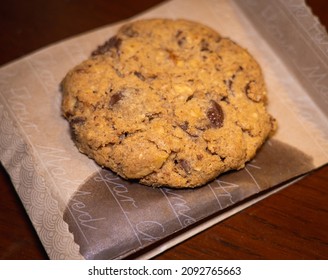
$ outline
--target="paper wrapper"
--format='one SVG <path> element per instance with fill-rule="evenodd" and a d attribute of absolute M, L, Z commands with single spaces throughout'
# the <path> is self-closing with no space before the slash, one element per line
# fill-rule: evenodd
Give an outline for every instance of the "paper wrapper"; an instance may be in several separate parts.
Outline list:
<path fill-rule="evenodd" d="M 89 259 L 148 258 L 198 232 L 289 184 L 294 179 L 328 162 L 328 81 L 327 34 L 302 1 L 205 1 L 175 0 L 163 4 L 135 18 L 165 17 L 170 18 L 186 18 L 207 24 L 224 36 L 229 37 L 245 48 L 257 59 L 263 70 L 268 89 L 269 111 L 278 121 L 279 128 L 274 137 L 265 144 L 256 157 L 242 170 L 225 174 L 203 187 L 195 189 L 174 190 L 167 188 L 155 189 L 123 180 L 108 170 L 102 169 L 86 156 L 78 152 L 71 138 L 67 121 L 62 118 L 60 110 L 61 96 L 59 85 L 68 70 L 88 57 L 91 51 L 114 34 L 122 23 L 111 25 L 48 47 L 2 67 L 0 73 L 0 159 L 10 176 L 16 189 L 50 258 L 55 259 Z"/>

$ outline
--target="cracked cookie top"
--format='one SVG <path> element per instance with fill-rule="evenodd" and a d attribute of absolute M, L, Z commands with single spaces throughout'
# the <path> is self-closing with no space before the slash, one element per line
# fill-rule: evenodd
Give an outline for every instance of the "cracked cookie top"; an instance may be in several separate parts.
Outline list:
<path fill-rule="evenodd" d="M 200 186 L 212 180 L 225 171 L 243 168 L 246 162 L 253 158 L 256 152 L 275 128 L 275 121 L 266 111 L 266 90 L 260 67 L 247 51 L 229 39 L 222 36 L 210 28 L 199 23 L 186 20 L 150 19 L 128 23 L 121 27 L 117 34 L 93 51 L 90 58 L 73 68 L 62 81 L 63 100 L 62 105 L 63 114 L 69 121 L 74 141 L 81 152 L 93 159 L 100 165 L 108 168 L 127 179 L 135 179 L 144 184 L 154 186 L 167 186 L 179 188 Z"/>

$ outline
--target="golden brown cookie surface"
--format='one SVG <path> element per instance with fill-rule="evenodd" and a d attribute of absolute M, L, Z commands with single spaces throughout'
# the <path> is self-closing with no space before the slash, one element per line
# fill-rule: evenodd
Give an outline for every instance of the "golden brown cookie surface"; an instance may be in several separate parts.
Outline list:
<path fill-rule="evenodd" d="M 152 19 L 134 22 L 124 25 L 118 33 L 97 49 L 90 58 L 71 70 L 62 82 L 63 94 L 62 110 L 64 115 L 69 121 L 79 150 L 95 160 L 99 165 L 109 168 L 123 177 L 136 179 L 145 184 L 154 186 L 193 187 L 202 185 L 228 170 L 242 168 L 254 155 L 273 129 L 273 118 L 265 111 L 266 91 L 260 67 L 248 52 L 229 39 L 221 37 L 217 32 L 198 23 L 184 20 Z"/>

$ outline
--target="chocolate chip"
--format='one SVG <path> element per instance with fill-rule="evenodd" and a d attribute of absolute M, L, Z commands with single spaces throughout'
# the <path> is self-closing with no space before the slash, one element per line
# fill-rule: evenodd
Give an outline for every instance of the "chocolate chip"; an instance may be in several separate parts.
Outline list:
<path fill-rule="evenodd" d="M 219 155 L 221 161 L 224 162 L 226 158 L 225 156 L 221 156 Z"/>
<path fill-rule="evenodd" d="M 200 43 L 201 51 L 210 51 L 209 47 L 209 43 L 204 39 L 202 39 Z"/>
<path fill-rule="evenodd" d="M 111 96 L 110 100 L 109 105 L 111 108 L 118 102 L 122 99 L 124 95 L 123 94 L 121 90 L 120 92 L 116 93 L 115 94 Z"/>
<path fill-rule="evenodd" d="M 97 48 L 96 50 L 91 53 L 92 56 L 99 55 L 103 54 L 114 48 L 118 53 L 121 43 L 122 43 L 122 39 L 116 36 L 113 36 L 102 45 Z"/>
<path fill-rule="evenodd" d="M 180 159 L 179 161 L 178 159 L 178 163 L 184 171 L 188 174 L 192 173 L 191 172 L 191 168 L 190 165 L 188 161 L 184 159 Z"/>
<path fill-rule="evenodd" d="M 184 44 L 186 40 L 186 39 L 187 38 L 183 37 L 181 38 L 177 41 L 177 42 L 180 47 L 182 47 Z"/>
<path fill-rule="evenodd" d="M 129 133 L 127 132 L 122 133 L 119 137 L 119 138 L 121 141 L 128 137 Z"/>
<path fill-rule="evenodd" d="M 228 96 L 223 96 L 221 100 L 222 101 L 228 103 L 226 104 L 230 104 L 230 101 Z"/>
<path fill-rule="evenodd" d="M 186 102 L 187 102 L 194 98 L 194 94 L 192 94 L 188 96 L 186 100 Z"/>
<path fill-rule="evenodd" d="M 135 70 L 134 75 L 140 79 L 141 81 L 145 81 L 145 78 L 141 72 L 136 71 Z"/>
<path fill-rule="evenodd" d="M 212 126 L 216 128 L 219 128 L 223 126 L 224 118 L 224 113 L 222 108 L 216 101 L 212 100 L 211 100 L 211 105 L 206 114 Z"/>
<path fill-rule="evenodd" d="M 175 36 L 177 40 L 178 45 L 181 47 L 183 46 L 186 41 L 186 37 L 182 35 L 183 33 L 183 31 L 179 30 L 178 30 Z"/>

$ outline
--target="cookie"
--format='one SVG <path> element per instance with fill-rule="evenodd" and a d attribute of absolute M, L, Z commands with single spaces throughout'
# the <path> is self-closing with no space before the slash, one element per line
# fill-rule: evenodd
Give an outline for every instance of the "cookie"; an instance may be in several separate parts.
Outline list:
<path fill-rule="evenodd" d="M 275 121 L 266 110 L 267 96 L 263 76 L 259 65 L 247 51 L 228 38 L 223 37 L 214 30 L 199 23 L 181 19 L 148 19 L 128 23 L 121 27 L 116 34 L 91 54 L 90 58 L 73 68 L 62 81 L 63 100 L 62 105 L 63 114 L 69 122 L 76 145 L 80 151 L 96 161 L 99 165 L 110 169 L 124 178 L 136 180 L 143 184 L 156 187 L 163 186 L 181 188 L 201 186 L 228 170 L 244 168 L 246 162 L 252 159 L 258 150 L 275 128 Z"/>

